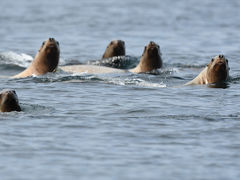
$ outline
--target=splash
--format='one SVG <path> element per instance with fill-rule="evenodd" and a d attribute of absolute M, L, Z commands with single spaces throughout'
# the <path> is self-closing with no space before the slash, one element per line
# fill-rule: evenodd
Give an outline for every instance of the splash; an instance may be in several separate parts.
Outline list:
<path fill-rule="evenodd" d="M 110 67 L 114 68 L 125 69 L 130 69 L 135 67 L 138 63 L 139 62 L 139 58 L 130 56 L 114 56 L 116 57 L 102 59 L 100 60 L 92 60 L 87 62 L 87 64 L 94 65 L 98 65 Z"/>
<path fill-rule="evenodd" d="M 32 62 L 33 58 L 33 57 L 27 54 L 21 53 L 20 54 L 10 51 L 8 52 L 4 52 L 0 53 L 0 64 L 7 65 L 13 65 L 25 68 Z"/>
<path fill-rule="evenodd" d="M 154 87 L 159 88 L 164 88 L 168 86 L 162 82 L 158 83 L 154 83 L 149 81 L 144 80 L 140 78 L 134 78 L 128 77 L 130 78 L 118 78 L 106 79 L 105 81 L 108 83 L 117 84 L 115 85 L 130 86 L 134 86 L 154 88 Z"/>

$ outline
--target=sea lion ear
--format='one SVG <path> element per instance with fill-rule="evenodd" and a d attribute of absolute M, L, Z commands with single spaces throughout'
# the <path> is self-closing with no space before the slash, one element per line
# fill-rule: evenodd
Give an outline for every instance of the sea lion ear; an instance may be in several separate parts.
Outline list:
<path fill-rule="evenodd" d="M 214 60 L 214 58 L 212 58 L 211 61 L 212 63 Z"/>
<path fill-rule="evenodd" d="M 111 46 L 113 43 L 113 41 L 111 41 L 110 44 Z"/>
<path fill-rule="evenodd" d="M 228 63 L 228 59 L 226 59 L 227 65 Z"/>

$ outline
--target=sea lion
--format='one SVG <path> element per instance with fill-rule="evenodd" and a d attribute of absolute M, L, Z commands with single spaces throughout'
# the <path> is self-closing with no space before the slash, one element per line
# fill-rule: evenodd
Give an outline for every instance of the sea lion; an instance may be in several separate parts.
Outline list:
<path fill-rule="evenodd" d="M 116 56 L 125 56 L 125 42 L 121 40 L 114 40 L 110 42 L 105 51 L 102 57 L 103 59 L 106 58 L 110 58 Z"/>
<path fill-rule="evenodd" d="M 41 47 L 37 54 L 36 55 L 31 65 L 26 69 L 22 72 L 12 77 L 15 78 L 22 78 L 34 75 L 41 75 L 45 74 L 49 72 L 54 72 L 58 66 L 60 54 L 59 46 L 59 42 L 57 41 L 53 38 L 49 38 L 49 39 L 43 42 Z"/>
<path fill-rule="evenodd" d="M 61 66 L 60 69 L 67 72 L 72 73 L 85 73 L 83 72 L 94 74 L 116 73 L 132 72 L 135 73 L 143 73 L 150 72 L 157 69 L 162 67 L 162 62 L 160 50 L 158 45 L 155 43 L 151 41 L 145 48 L 142 56 L 139 63 L 136 68 L 126 70 L 122 70 L 114 68 L 100 66 L 92 65 L 77 65 Z"/>
<path fill-rule="evenodd" d="M 202 70 L 198 76 L 191 81 L 185 84 L 186 85 L 191 85 L 204 84 L 208 84 L 219 83 L 227 81 L 229 77 L 229 71 L 230 69 L 228 65 L 228 59 L 226 59 L 224 55 L 219 55 L 215 57 L 214 57 L 207 66 Z"/>
<path fill-rule="evenodd" d="M 159 45 L 152 41 L 150 41 L 150 43 L 146 46 L 145 47 L 139 63 L 136 68 L 134 68 L 128 71 L 135 73 L 141 73 L 150 72 L 154 70 L 158 69 L 162 67 L 162 61 L 161 56 L 160 49 Z"/>
<path fill-rule="evenodd" d="M 0 93 L 0 112 L 6 112 L 17 111 L 21 111 L 21 107 L 20 109 L 18 98 L 16 92 L 13 90 L 2 90 Z"/>

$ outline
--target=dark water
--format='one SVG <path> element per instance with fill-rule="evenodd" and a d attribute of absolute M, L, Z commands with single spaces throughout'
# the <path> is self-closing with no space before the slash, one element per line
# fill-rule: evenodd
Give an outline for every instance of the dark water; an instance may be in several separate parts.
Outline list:
<path fill-rule="evenodd" d="M 122 1 L 108 0 L 103 1 L 91 0 L 82 1 L 72 0 L 33 1 L 21 0 L 15 1 L 1 0 L 0 5 L 0 73 L 0 87 L 16 89 L 24 112 L 0 113 L 0 179 L 42 179 L 173 179 L 217 179 L 240 179 L 240 157 L 239 153 L 240 123 L 240 81 L 239 61 L 240 49 L 240 0 L 167 1 L 151 0 L 147 1 L 137 0 Z M 54 37 L 60 42 L 61 54 L 61 65 L 74 61 L 83 62 L 100 58 L 109 42 L 114 39 L 121 39 L 125 41 L 127 54 L 134 57 L 141 56 L 144 46 L 152 40 L 159 44 L 163 55 L 164 67 L 159 75 L 142 74 L 138 75 L 128 73 L 124 74 L 97 75 L 85 74 L 70 75 L 60 72 L 37 77 L 15 80 L 7 78 L 27 68 L 43 41 L 50 37 Z M 206 86 L 180 86 L 196 76 L 212 57 L 223 53 L 229 60 L 231 80 L 225 88 L 210 88 Z"/>

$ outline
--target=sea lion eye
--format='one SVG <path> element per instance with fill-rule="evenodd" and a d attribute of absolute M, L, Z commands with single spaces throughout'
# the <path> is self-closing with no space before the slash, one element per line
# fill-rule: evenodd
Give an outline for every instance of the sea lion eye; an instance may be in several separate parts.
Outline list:
<path fill-rule="evenodd" d="M 212 58 L 211 61 L 212 63 L 214 60 L 214 58 Z"/>
<path fill-rule="evenodd" d="M 45 43 L 45 40 L 42 44 L 43 47 Z"/>

